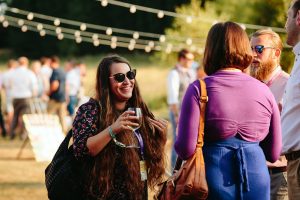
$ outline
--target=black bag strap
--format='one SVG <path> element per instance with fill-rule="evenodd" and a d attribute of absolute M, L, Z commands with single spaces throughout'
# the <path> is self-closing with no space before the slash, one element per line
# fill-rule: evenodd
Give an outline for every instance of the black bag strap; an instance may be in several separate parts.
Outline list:
<path fill-rule="evenodd" d="M 196 148 L 201 148 L 203 145 L 204 132 L 205 118 L 206 103 L 208 102 L 208 98 L 207 93 L 206 86 L 205 82 L 201 79 L 199 79 L 200 87 L 200 94 L 201 94 L 199 102 L 200 106 L 200 114 L 199 127 L 198 138 Z M 173 171 L 173 173 L 178 170 L 179 170 L 182 164 L 183 161 L 178 155 L 176 161 Z"/>

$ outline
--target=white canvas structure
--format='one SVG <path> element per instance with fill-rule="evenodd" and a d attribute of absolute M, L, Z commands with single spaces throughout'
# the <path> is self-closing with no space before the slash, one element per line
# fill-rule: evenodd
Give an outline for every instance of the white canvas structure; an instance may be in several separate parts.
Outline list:
<path fill-rule="evenodd" d="M 58 148 L 60 144 L 63 140 L 65 136 L 63 133 L 62 128 L 60 124 L 58 116 L 54 115 L 44 114 L 24 114 L 23 119 L 24 125 L 29 137 L 31 145 L 32 146 L 36 161 L 40 162 L 45 161 L 51 161 Z"/>

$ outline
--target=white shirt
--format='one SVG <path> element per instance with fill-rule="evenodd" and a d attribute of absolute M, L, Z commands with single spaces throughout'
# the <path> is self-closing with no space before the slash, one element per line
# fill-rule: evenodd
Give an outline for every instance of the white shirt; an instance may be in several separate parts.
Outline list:
<path fill-rule="evenodd" d="M 285 92 L 283 98 L 283 109 L 281 115 L 282 129 L 282 133 L 283 145 L 282 154 L 285 154 L 294 151 L 300 150 L 300 77 L 300 41 L 293 49 L 294 54 L 296 55 L 294 65 L 289 79 L 286 86 Z"/>
<path fill-rule="evenodd" d="M 25 98 L 31 98 L 37 91 L 37 81 L 36 77 L 33 72 L 28 69 L 28 68 L 24 66 L 20 66 L 12 70 L 13 76 L 10 77 L 11 89 L 11 95 L 12 99 Z"/>
<path fill-rule="evenodd" d="M 168 105 L 177 104 L 182 100 L 179 98 L 180 80 L 178 71 L 176 69 L 172 69 L 169 73 L 167 80 L 167 101 Z M 185 68 L 178 65 L 177 65 L 179 70 L 187 71 L 190 75 L 191 79 L 191 82 L 195 80 L 196 80 L 196 74 L 195 69 L 191 68 Z"/>
<path fill-rule="evenodd" d="M 289 78 L 289 74 L 288 74 L 282 70 L 280 66 L 278 66 L 271 74 L 271 75 L 269 79 L 270 80 L 264 81 L 265 83 L 270 89 L 276 100 L 277 104 L 282 104 L 282 100 L 285 88 L 286 85 Z M 267 162 L 268 167 L 280 167 L 287 166 L 287 161 L 285 158 L 285 156 L 282 156 L 274 163 Z"/>
<path fill-rule="evenodd" d="M 45 80 L 50 80 L 51 74 L 52 76 L 52 71 L 53 71 L 51 67 L 47 65 L 43 65 L 41 68 L 41 74 L 47 79 Z"/>
<path fill-rule="evenodd" d="M 279 65 L 272 73 L 269 79 L 270 80 L 264 81 L 265 83 L 270 89 L 274 96 L 277 103 L 278 104 L 282 104 L 282 100 L 286 85 L 289 78 L 289 74 L 283 71 L 281 67 Z"/>
<path fill-rule="evenodd" d="M 68 72 L 66 76 L 66 80 L 69 90 L 68 92 L 69 96 L 77 96 L 79 92 L 81 84 L 81 79 L 80 72 L 76 67 Z"/>
<path fill-rule="evenodd" d="M 8 69 L 8 71 L 6 71 L 3 73 L 2 80 L 2 86 L 5 90 L 6 99 L 7 98 L 9 98 L 10 100 L 11 96 L 11 89 L 12 85 L 11 81 L 11 77 L 15 75 L 13 73 L 14 69 L 10 68 L 12 69 Z"/>

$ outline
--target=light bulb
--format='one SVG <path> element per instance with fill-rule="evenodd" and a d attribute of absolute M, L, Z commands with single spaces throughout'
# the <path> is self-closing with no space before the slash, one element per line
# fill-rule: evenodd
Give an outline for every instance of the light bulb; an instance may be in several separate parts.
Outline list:
<path fill-rule="evenodd" d="M 54 21 L 54 25 L 57 26 L 61 25 L 60 24 L 60 21 L 57 17 Z"/>
<path fill-rule="evenodd" d="M 57 38 L 60 40 L 62 40 L 64 37 L 65 36 L 61 33 L 57 35 Z"/>
<path fill-rule="evenodd" d="M 139 33 L 138 32 L 134 32 L 133 34 L 133 38 L 136 39 L 140 38 L 139 37 Z"/>
<path fill-rule="evenodd" d="M 92 37 L 93 40 L 98 40 L 98 35 L 97 34 L 93 34 Z"/>
<path fill-rule="evenodd" d="M 108 5 L 108 1 L 106 0 L 101 0 L 101 4 L 104 8 L 105 7 Z"/>
<path fill-rule="evenodd" d="M 41 30 L 40 32 L 40 36 L 42 36 L 42 37 L 46 35 L 46 31 L 45 30 Z"/>
<path fill-rule="evenodd" d="M 166 37 L 163 35 L 162 34 L 159 38 L 160 42 L 165 42 L 166 41 Z"/>
<path fill-rule="evenodd" d="M 43 29 L 43 25 L 39 23 L 37 26 L 38 31 L 39 30 L 42 30 Z"/>
<path fill-rule="evenodd" d="M 87 27 L 85 23 L 84 23 L 80 25 L 80 29 L 81 31 L 85 31 Z"/>
<path fill-rule="evenodd" d="M 130 11 L 131 13 L 135 13 L 136 11 L 136 7 L 133 5 L 130 6 Z"/>
<path fill-rule="evenodd" d="M 23 25 L 21 28 L 22 32 L 27 32 L 28 29 L 26 25 Z"/>
<path fill-rule="evenodd" d="M 98 40 L 94 40 L 93 43 L 94 46 L 99 46 L 100 45 L 100 41 Z"/>
<path fill-rule="evenodd" d="M 28 20 L 32 20 L 34 18 L 34 14 L 30 12 L 29 14 L 28 12 L 27 18 Z"/>
<path fill-rule="evenodd" d="M 107 28 L 106 33 L 107 35 L 111 35 L 112 33 L 112 28 Z"/>
<path fill-rule="evenodd" d="M 24 21 L 25 20 L 21 19 L 19 20 L 18 21 L 18 25 L 20 26 L 24 25 Z"/>
<path fill-rule="evenodd" d="M 163 11 L 159 11 L 157 14 L 158 18 L 163 18 L 164 16 L 164 12 Z"/>
<path fill-rule="evenodd" d="M 80 37 L 80 30 L 79 32 L 78 30 L 74 32 L 75 37 Z"/>

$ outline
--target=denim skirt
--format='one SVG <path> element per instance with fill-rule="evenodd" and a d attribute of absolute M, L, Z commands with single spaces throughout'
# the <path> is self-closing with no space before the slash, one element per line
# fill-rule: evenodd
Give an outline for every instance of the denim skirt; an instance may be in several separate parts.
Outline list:
<path fill-rule="evenodd" d="M 206 171 L 206 177 L 209 189 L 209 193 L 208 200 L 270 200 L 270 179 L 267 168 L 264 154 L 258 142 L 248 142 L 244 140 L 233 137 L 228 139 L 222 140 L 215 142 L 205 142 L 203 149 Z"/>

